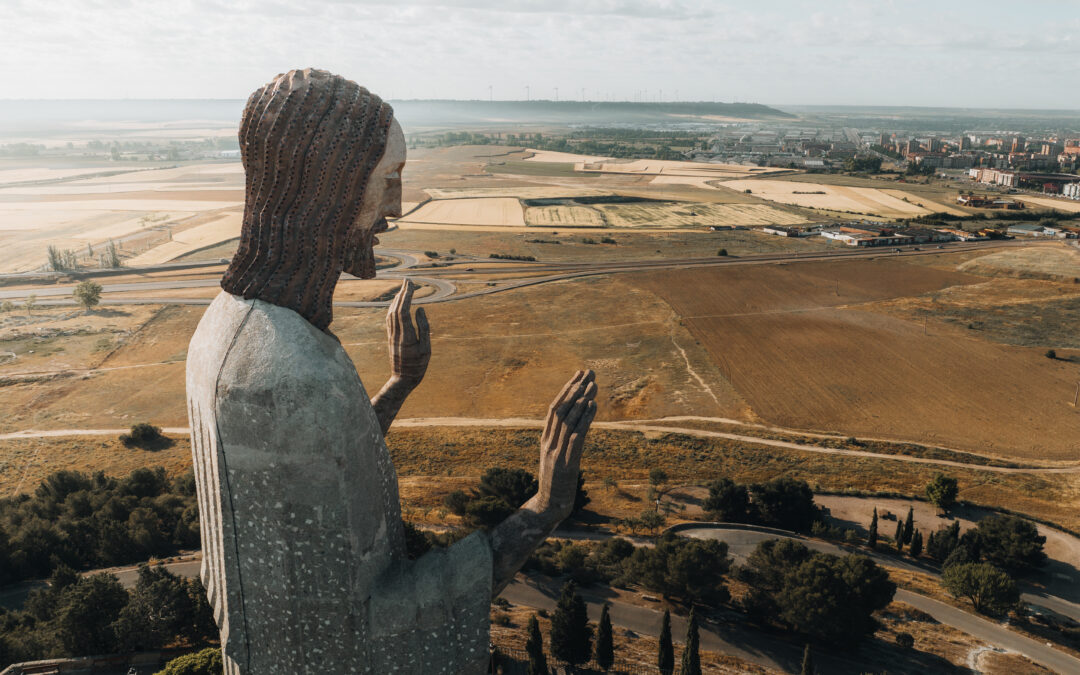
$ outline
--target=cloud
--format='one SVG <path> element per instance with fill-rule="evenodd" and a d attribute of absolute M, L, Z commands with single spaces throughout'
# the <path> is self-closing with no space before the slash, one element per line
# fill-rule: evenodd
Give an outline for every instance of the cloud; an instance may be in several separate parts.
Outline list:
<path fill-rule="evenodd" d="M 404 97 L 481 98 L 491 84 L 496 97 L 522 97 L 527 84 L 535 97 L 586 89 L 592 97 L 633 99 L 643 90 L 675 92 L 684 98 L 803 103 L 1080 107 L 1080 94 L 1061 84 L 1068 62 L 1080 52 L 1080 14 L 1072 3 L 1035 0 L 986 12 L 984 4 L 970 0 L 947 3 L 913 0 L 903 3 L 836 0 L 830 2 L 695 0 L 178 0 L 163 3 L 125 0 L 5 0 L 0 27 L 0 67 L 6 75 L 5 97 L 243 97 L 279 72 L 294 67 L 319 66 L 345 74 L 386 95 Z"/>

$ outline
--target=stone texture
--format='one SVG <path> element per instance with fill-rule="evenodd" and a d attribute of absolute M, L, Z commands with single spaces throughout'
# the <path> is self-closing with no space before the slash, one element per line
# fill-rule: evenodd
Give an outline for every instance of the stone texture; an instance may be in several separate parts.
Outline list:
<path fill-rule="evenodd" d="M 338 342 L 288 309 L 223 293 L 210 306 L 189 348 L 187 382 L 204 549 L 203 577 L 220 627 L 228 673 L 482 673 L 487 659 L 489 602 L 491 598 L 492 552 L 485 535 L 478 533 L 444 551 L 437 550 L 412 563 L 406 560 L 395 473 L 372 407 L 352 364 Z"/>

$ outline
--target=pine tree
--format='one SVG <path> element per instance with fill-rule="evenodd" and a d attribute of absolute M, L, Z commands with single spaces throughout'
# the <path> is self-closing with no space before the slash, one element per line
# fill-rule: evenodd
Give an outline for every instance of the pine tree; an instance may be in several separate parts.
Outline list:
<path fill-rule="evenodd" d="M 534 614 L 530 619 L 527 627 L 528 637 L 526 644 L 526 650 L 529 660 L 528 675 L 547 675 L 549 673 L 543 647 L 543 639 L 540 630 L 538 620 Z"/>
<path fill-rule="evenodd" d="M 591 654 L 592 628 L 589 626 L 585 602 L 576 592 L 576 584 L 572 580 L 564 586 L 555 611 L 552 616 L 550 634 L 552 655 L 557 659 L 575 666 L 589 661 Z"/>
<path fill-rule="evenodd" d="M 662 675 L 672 675 L 674 670 L 674 650 L 671 631 L 671 619 L 669 610 L 665 610 L 663 617 L 661 631 L 659 639 L 658 660 L 658 667 Z"/>
<path fill-rule="evenodd" d="M 914 532 L 913 515 L 913 508 L 909 506 L 909 510 L 904 524 L 903 535 L 903 542 L 905 545 L 910 544 Z"/>
<path fill-rule="evenodd" d="M 702 671 L 700 658 L 699 647 L 700 638 L 698 625 L 695 612 L 692 606 L 689 618 L 685 646 L 682 654 L 680 675 L 701 675 Z"/>
<path fill-rule="evenodd" d="M 602 670 L 606 671 L 610 669 L 614 662 L 614 652 L 612 626 L 609 614 L 609 605 L 605 603 L 602 609 L 596 640 L 595 651 L 595 660 Z"/>
<path fill-rule="evenodd" d="M 809 643 L 805 644 L 801 670 L 801 675 L 814 675 L 815 671 L 810 647 Z"/>
<path fill-rule="evenodd" d="M 916 530 L 913 535 L 911 544 L 909 548 L 909 553 L 913 558 L 917 558 L 921 555 L 923 548 L 923 538 L 920 531 Z"/>
<path fill-rule="evenodd" d="M 878 512 L 875 506 L 868 534 L 867 544 L 871 549 L 875 549 L 878 538 Z"/>
<path fill-rule="evenodd" d="M 895 542 L 897 550 L 900 553 L 903 549 L 903 523 L 898 520 L 895 535 Z"/>

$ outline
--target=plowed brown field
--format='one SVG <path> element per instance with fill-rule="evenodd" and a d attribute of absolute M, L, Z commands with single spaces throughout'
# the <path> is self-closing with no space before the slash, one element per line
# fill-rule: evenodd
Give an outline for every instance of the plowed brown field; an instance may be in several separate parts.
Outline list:
<path fill-rule="evenodd" d="M 908 265 L 900 261 L 882 260 L 747 268 L 686 270 L 639 275 L 639 283 L 665 298 L 682 317 L 690 332 L 701 342 L 733 386 L 759 416 L 771 424 L 872 437 L 901 438 L 1004 456 L 1061 459 L 1080 457 L 1080 413 L 1070 405 L 1077 380 L 1074 364 L 1045 358 L 1041 350 L 999 345 L 930 326 L 925 336 L 923 324 L 843 307 L 866 301 L 916 295 L 953 285 L 979 283 L 980 278 Z"/>

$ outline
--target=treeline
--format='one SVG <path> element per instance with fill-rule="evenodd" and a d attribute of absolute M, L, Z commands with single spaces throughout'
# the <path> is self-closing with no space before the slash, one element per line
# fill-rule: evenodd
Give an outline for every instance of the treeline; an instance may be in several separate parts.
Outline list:
<path fill-rule="evenodd" d="M 444 504 L 449 511 L 460 517 L 467 527 L 473 529 L 491 529 L 515 511 L 538 491 L 538 482 L 530 472 L 520 469 L 490 468 L 482 476 L 476 488 L 469 491 L 455 490 L 444 498 Z M 570 516 L 571 520 L 578 516 L 590 500 L 584 485 L 584 473 L 579 471 L 574 505 Z"/>
<path fill-rule="evenodd" d="M 823 519 L 821 508 L 815 504 L 813 492 L 807 482 L 789 477 L 782 477 L 762 483 L 740 484 L 726 478 L 712 482 L 708 487 L 709 492 L 702 508 L 716 521 L 754 524 L 801 532 L 809 532 L 815 523 Z"/>
<path fill-rule="evenodd" d="M 130 592 L 122 587 L 116 576 L 107 573 L 82 576 L 66 566 L 59 566 L 50 578 L 48 587 L 31 593 L 22 611 L 0 611 L 0 669 L 12 663 L 45 659 L 157 650 L 170 646 L 197 646 L 217 639 L 219 634 L 201 581 L 182 579 L 163 568 L 143 566 L 139 567 L 137 583 Z"/>
<path fill-rule="evenodd" d="M 548 540 L 529 557 L 524 569 L 554 576 L 565 575 L 581 585 L 599 583 L 622 587 L 635 585 L 687 603 L 716 607 L 728 601 L 730 597 L 724 579 L 731 566 L 727 544 L 721 541 L 683 538 L 669 532 L 659 538 L 652 547 L 636 547 L 628 540 L 616 537 L 599 544 L 562 542 L 558 540 Z"/>
<path fill-rule="evenodd" d="M 170 480 L 162 467 L 137 469 L 125 478 L 111 478 L 100 472 L 91 475 L 76 471 L 60 471 L 47 476 L 33 493 L 0 500 L 0 584 L 47 577 L 62 566 L 81 569 L 136 563 L 152 557 L 171 557 L 181 550 L 200 546 L 199 519 L 193 473 Z"/>

